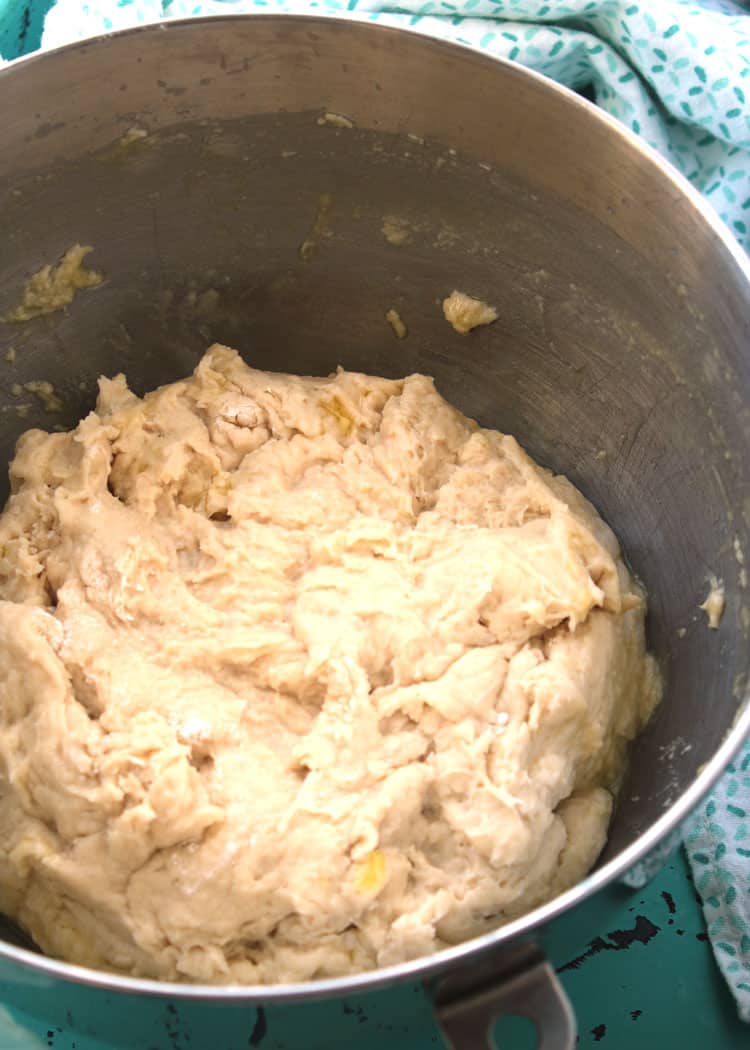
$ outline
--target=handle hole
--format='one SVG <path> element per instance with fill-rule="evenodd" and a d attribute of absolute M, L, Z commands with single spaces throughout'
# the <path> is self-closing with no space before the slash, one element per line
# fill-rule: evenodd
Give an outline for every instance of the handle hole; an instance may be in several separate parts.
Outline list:
<path fill-rule="evenodd" d="M 540 1044 L 539 1032 L 535 1023 L 527 1016 L 520 1014 L 507 1014 L 497 1020 L 492 1029 L 492 1042 L 496 1050 L 537 1050 Z"/>

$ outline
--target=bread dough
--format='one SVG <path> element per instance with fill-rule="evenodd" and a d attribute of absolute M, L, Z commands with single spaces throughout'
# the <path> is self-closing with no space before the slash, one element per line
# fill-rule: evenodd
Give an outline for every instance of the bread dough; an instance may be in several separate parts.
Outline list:
<path fill-rule="evenodd" d="M 81 964 L 150 977 L 207 982 L 278 982 L 344 974 L 416 957 L 483 932 L 559 893 L 585 875 L 602 847 L 626 743 L 642 726 L 658 696 L 658 678 L 644 645 L 644 598 L 622 562 L 614 536 L 572 484 L 535 466 L 513 438 L 483 429 L 447 404 L 424 375 L 391 380 L 344 372 L 320 380 L 254 371 L 231 349 L 214 345 L 190 378 L 136 398 L 122 377 L 101 380 L 97 408 L 70 433 L 27 432 L 11 465 L 12 495 L 0 523 L 0 909 L 21 922 L 46 952 Z"/>

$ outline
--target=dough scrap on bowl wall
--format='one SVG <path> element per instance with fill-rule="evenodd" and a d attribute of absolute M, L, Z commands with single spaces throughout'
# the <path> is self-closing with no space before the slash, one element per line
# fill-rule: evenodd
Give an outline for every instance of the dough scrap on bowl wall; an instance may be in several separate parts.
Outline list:
<path fill-rule="evenodd" d="M 644 640 L 645 597 L 625 566 L 611 531 L 572 484 L 535 466 L 513 438 L 480 427 L 447 404 L 424 375 L 392 380 L 341 371 L 322 379 L 257 372 L 227 347 L 213 346 L 191 376 L 138 399 L 121 376 L 101 380 L 97 408 L 69 433 L 27 432 L 11 466 L 12 494 L 0 523 L 0 910 L 18 919 L 47 953 L 81 964 L 149 977 L 218 983 L 294 981 L 364 970 L 416 957 L 498 926 L 577 882 L 593 864 L 603 844 L 627 742 L 641 729 L 659 695 L 658 677 Z"/>

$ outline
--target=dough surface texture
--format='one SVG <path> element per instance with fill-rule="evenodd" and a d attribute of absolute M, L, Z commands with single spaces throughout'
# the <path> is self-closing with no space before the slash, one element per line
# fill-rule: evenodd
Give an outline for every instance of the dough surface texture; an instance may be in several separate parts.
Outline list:
<path fill-rule="evenodd" d="M 423 375 L 392 381 L 343 371 L 320 380 L 255 371 L 229 348 L 213 346 L 190 377 L 138 399 L 120 377 L 101 380 L 97 408 L 70 433 L 26 432 L 11 467 L 12 493 L 0 526 L 0 910 L 18 919 L 47 953 L 84 965 L 162 979 L 219 983 L 292 981 L 364 970 L 423 955 L 492 928 L 550 898 L 583 877 L 603 845 L 626 744 L 642 726 L 658 696 L 658 676 L 644 646 L 644 597 L 624 566 L 612 533 L 570 483 L 535 466 L 513 438 L 482 429 L 447 404 Z"/>

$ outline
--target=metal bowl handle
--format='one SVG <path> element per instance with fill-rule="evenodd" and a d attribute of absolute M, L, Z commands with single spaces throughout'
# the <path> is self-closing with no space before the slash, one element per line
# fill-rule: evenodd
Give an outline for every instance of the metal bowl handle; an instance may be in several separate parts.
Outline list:
<path fill-rule="evenodd" d="M 571 1005 L 549 962 L 536 944 L 525 943 L 514 946 L 500 956 L 484 960 L 445 979 L 431 990 L 437 1019 L 451 1050 L 494 1050 L 491 1028 L 499 1018 L 509 1015 L 525 1015 L 534 1025 L 537 1032 L 537 1050 L 573 1050 L 576 1042 L 577 1026 Z"/>

